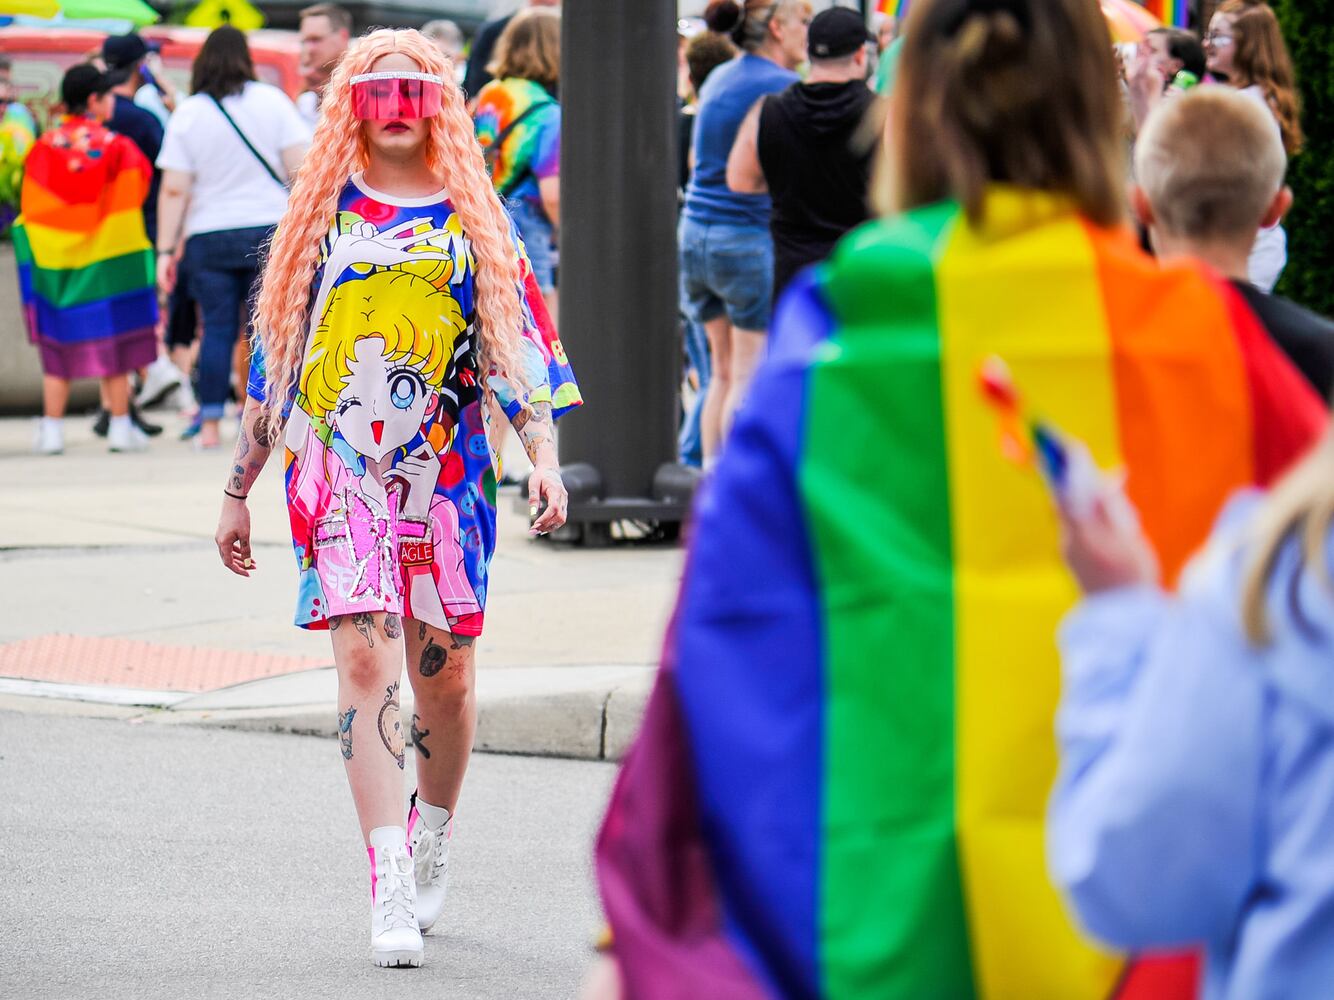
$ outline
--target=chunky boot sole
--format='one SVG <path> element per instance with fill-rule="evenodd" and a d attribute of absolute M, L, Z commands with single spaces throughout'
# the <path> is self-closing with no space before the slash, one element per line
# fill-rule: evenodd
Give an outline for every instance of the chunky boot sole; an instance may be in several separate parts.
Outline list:
<path fill-rule="evenodd" d="M 424 952 L 412 950 L 387 950 L 378 952 L 372 949 L 372 961 L 375 966 L 382 968 L 419 968 L 422 964 Z"/>

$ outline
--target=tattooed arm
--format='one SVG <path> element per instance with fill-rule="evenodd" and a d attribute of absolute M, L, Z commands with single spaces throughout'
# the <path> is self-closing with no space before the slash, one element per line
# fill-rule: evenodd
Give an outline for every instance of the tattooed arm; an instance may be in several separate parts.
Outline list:
<path fill-rule="evenodd" d="M 544 534 L 565 524 L 568 502 L 568 496 L 561 477 L 555 444 L 552 408 L 549 403 L 534 404 L 531 413 L 521 409 L 512 422 L 534 468 L 529 484 L 530 516 L 535 519 L 531 529 L 533 533 Z M 539 504 L 545 498 L 547 509 L 538 516 Z"/>
<path fill-rule="evenodd" d="M 261 404 L 252 398 L 247 398 L 235 449 L 224 489 L 223 504 L 215 539 L 224 565 L 238 575 L 247 576 L 255 566 L 250 547 L 250 519 L 245 499 L 263 468 L 279 435 L 279 429 L 262 410 Z"/>

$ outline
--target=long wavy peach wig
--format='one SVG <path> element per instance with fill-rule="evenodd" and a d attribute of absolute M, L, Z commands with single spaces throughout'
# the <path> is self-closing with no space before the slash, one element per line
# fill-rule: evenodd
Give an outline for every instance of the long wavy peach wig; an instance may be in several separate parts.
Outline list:
<path fill-rule="evenodd" d="M 441 111 L 432 121 L 425 153 L 429 167 L 440 177 L 469 239 L 476 264 L 475 295 L 481 383 L 486 384 L 485 372 L 503 372 L 521 393 L 531 387 L 517 383 L 525 377 L 520 350 L 523 324 L 519 269 L 508 218 L 495 193 L 462 96 L 454 81 L 453 69 L 434 45 L 416 30 L 377 29 L 356 40 L 339 63 L 324 93 L 322 111 L 307 159 L 296 176 L 286 211 L 269 248 L 256 310 L 256 326 L 262 338 L 267 377 L 266 412 L 278 419 L 301 372 L 310 323 L 311 286 L 318 266 L 319 248 L 335 215 L 338 199 L 351 175 L 367 167 L 369 152 L 360 121 L 352 113 L 349 79 L 370 70 L 379 59 L 392 53 L 404 53 L 425 71 L 446 79 Z"/>

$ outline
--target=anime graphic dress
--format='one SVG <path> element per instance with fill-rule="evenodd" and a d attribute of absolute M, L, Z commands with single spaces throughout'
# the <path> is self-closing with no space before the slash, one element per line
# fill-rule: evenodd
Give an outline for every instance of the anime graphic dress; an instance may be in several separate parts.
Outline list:
<path fill-rule="evenodd" d="M 311 330 L 285 433 L 285 479 L 294 550 L 301 572 L 296 625 L 324 629 L 332 617 L 361 612 L 392 612 L 465 636 L 482 632 L 489 560 L 495 548 L 497 456 L 490 441 L 478 366 L 475 324 L 475 263 L 458 215 L 444 193 L 420 199 L 399 199 L 371 190 L 355 175 L 340 196 L 338 211 L 323 242 L 312 292 Z M 547 313 L 518 238 L 514 237 L 523 275 L 524 349 L 531 404 L 549 403 L 557 417 L 582 401 L 568 361 Z M 509 418 L 522 406 L 508 380 L 493 373 L 489 382 Z M 265 387 L 263 361 L 255 351 L 248 394 L 262 400 Z"/>

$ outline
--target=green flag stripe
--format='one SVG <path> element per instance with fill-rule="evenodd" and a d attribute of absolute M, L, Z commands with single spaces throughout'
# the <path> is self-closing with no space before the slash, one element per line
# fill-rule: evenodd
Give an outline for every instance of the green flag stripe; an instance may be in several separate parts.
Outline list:
<path fill-rule="evenodd" d="M 34 264 L 25 236 L 21 243 L 16 229 L 15 247 L 17 260 L 30 266 L 34 293 L 54 307 L 65 308 L 110 298 L 151 287 L 154 283 L 153 256 L 150 251 L 143 250 L 104 260 L 85 268 L 70 270 L 42 268 Z"/>
<path fill-rule="evenodd" d="M 823 994 L 831 1000 L 917 1000 L 927 997 L 971 998 L 975 992 L 955 835 L 953 574 L 934 263 L 959 211 L 950 204 L 866 227 L 842 245 L 826 274 L 826 289 L 838 328 L 811 375 L 810 407 L 800 484 L 812 535 L 822 592 L 827 671 L 824 824 L 820 914 Z"/>

